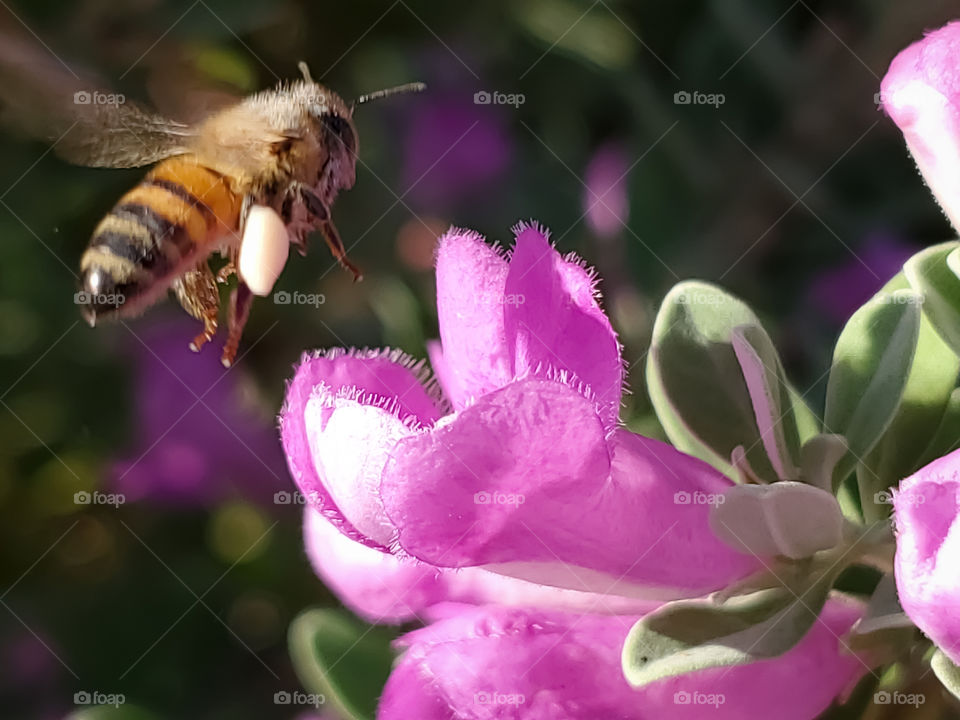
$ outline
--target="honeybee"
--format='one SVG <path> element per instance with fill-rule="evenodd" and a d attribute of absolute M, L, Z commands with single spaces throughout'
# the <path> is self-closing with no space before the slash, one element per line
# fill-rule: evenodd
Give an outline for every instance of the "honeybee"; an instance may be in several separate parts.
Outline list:
<path fill-rule="evenodd" d="M 362 273 L 350 260 L 330 213 L 338 192 L 353 187 L 359 139 L 352 118 L 354 106 L 388 95 L 424 90 L 423 83 L 412 83 L 363 96 L 351 103 L 313 80 L 305 63 L 300 63 L 301 79 L 247 97 L 191 126 L 168 119 L 131 102 L 94 103 L 97 93 L 77 92 L 67 120 L 73 123 L 54 146 L 59 155 L 72 163 L 94 167 L 127 168 L 157 163 L 138 185 L 124 195 L 96 228 L 80 262 L 80 293 L 85 317 L 92 326 L 99 318 L 136 316 L 171 290 L 185 311 L 204 325 L 190 345 L 196 352 L 217 333 L 220 300 L 216 284 L 236 274 L 237 285 L 230 294 L 227 311 L 228 333 L 221 359 L 225 367 L 233 364 L 254 294 L 237 266 L 245 225 L 253 208 L 269 208 L 283 221 L 290 244 L 305 254 L 307 235 L 319 229 L 335 259 L 358 280 Z M 228 260 L 215 276 L 207 261 L 216 251 Z"/>

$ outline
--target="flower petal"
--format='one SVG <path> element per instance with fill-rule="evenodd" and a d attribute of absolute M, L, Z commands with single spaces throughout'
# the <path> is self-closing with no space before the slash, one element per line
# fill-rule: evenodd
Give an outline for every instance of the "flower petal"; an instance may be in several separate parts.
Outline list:
<path fill-rule="evenodd" d="M 651 720 L 668 717 L 683 720 L 740 720 L 747 717 L 775 717 L 779 720 L 812 720 L 868 670 L 858 657 L 846 652 L 839 639 L 862 613 L 862 606 L 837 598 L 829 603 L 808 635 L 786 655 L 745 666 L 699 671 L 632 691 L 620 671 L 620 649 L 632 617 L 581 615 L 490 607 L 464 612 L 402 637 L 398 644 L 407 648 L 386 685 L 378 714 L 379 720 L 414 717 L 430 720 L 455 717 L 465 720 L 514 719 L 532 720 L 613 718 Z"/>
<path fill-rule="evenodd" d="M 390 543 L 393 531 L 382 512 L 376 490 L 386 455 L 397 440 L 413 432 L 411 426 L 435 421 L 442 414 L 428 388 L 424 387 L 419 369 L 400 354 L 374 351 L 352 352 L 335 351 L 326 355 L 305 356 L 287 390 L 285 406 L 280 416 L 281 432 L 290 471 L 299 488 L 315 507 L 355 539 L 376 545 Z"/>
<path fill-rule="evenodd" d="M 909 149 L 928 185 L 955 228 L 960 228 L 960 123 L 960 75 L 957 71 L 960 48 L 960 22 L 951 22 L 900 52 L 893 61 L 881 84 L 881 97 L 884 108 L 903 133 Z"/>
<path fill-rule="evenodd" d="M 343 534 L 319 512 L 307 506 L 304 512 L 304 540 L 307 554 L 315 571 L 323 581 L 353 612 L 373 623 L 396 623 L 436 615 L 430 609 L 447 602 L 477 605 L 492 603 L 507 606 L 529 606 L 547 609 L 576 610 L 598 613 L 639 614 L 652 610 L 658 604 L 633 598 L 576 591 L 542 585 L 498 574 L 481 568 L 447 569 L 434 567 L 408 557 L 398 557 L 355 541 Z"/>
<path fill-rule="evenodd" d="M 471 400 L 506 384 L 512 377 L 512 363 L 506 343 L 503 318 L 503 301 L 508 265 L 497 249 L 487 244 L 479 234 L 469 230 L 451 229 L 439 240 L 436 269 L 438 320 L 447 370 L 444 389 L 456 410 L 462 408 Z"/>
<path fill-rule="evenodd" d="M 629 616 L 599 616 L 523 611 L 492 606 L 462 613 L 404 636 L 398 643 L 407 648 L 385 687 L 378 714 L 379 720 L 417 718 L 421 720 L 520 718 L 531 720 L 616 718 L 626 720 L 657 717 L 642 710 L 639 694 L 630 689 L 620 671 L 620 646 L 634 618 Z"/>
<path fill-rule="evenodd" d="M 596 298 L 593 274 L 576 262 L 562 257 L 549 243 L 546 232 L 537 226 L 521 224 L 516 229 L 517 235 L 505 286 L 505 328 L 514 358 L 514 369 L 517 376 L 546 367 L 572 375 L 588 386 L 596 397 L 605 423 L 610 426 L 616 423 L 622 394 L 623 366 L 616 334 Z"/>
<path fill-rule="evenodd" d="M 614 435 L 611 454 L 593 404 L 574 389 L 558 383 L 530 377 L 490 394 L 433 430 L 402 439 L 392 453 L 380 486 L 385 509 L 398 530 L 397 543 L 408 553 L 433 565 L 453 567 L 499 564 L 496 570 L 538 582 L 581 590 L 632 594 L 631 583 L 664 589 L 660 598 L 714 590 L 761 567 L 760 560 L 734 552 L 712 534 L 707 521 L 709 506 L 697 500 L 717 495 L 732 483 L 710 467 L 663 444 L 622 430 Z M 677 493 L 685 493 L 692 501 L 677 503 Z"/>
<path fill-rule="evenodd" d="M 897 550 L 895 560 L 895 573 L 900 602 L 906 613 L 917 626 L 938 645 L 953 662 L 960 663 L 960 549 L 960 450 L 933 462 L 901 482 L 893 500 L 897 533 Z"/>

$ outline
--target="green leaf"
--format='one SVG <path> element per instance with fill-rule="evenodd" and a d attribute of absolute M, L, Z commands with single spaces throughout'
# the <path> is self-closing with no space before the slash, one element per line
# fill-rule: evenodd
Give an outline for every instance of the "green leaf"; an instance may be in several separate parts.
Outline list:
<path fill-rule="evenodd" d="M 960 280 L 948 264 L 947 259 L 960 246 L 960 242 L 952 241 L 925 249 L 910 258 L 904 266 L 904 273 L 912 288 L 924 296 L 923 311 L 941 337 L 954 352 L 960 355 Z"/>
<path fill-rule="evenodd" d="M 701 458 L 732 477 L 735 473 L 729 460 L 735 448 L 743 446 L 748 463 L 760 477 L 768 481 L 776 481 L 778 476 L 765 452 L 750 395 L 732 341 L 734 327 L 743 326 L 760 327 L 759 320 L 744 303 L 718 288 L 702 282 L 688 281 L 676 285 L 665 298 L 656 319 L 647 366 L 648 391 L 658 417 L 672 443 L 681 450 Z"/>
<path fill-rule="evenodd" d="M 960 372 L 960 360 L 940 337 L 927 317 L 922 315 L 918 334 L 917 347 L 898 409 L 888 428 L 881 439 L 864 459 L 863 467 L 858 469 L 862 505 L 869 507 L 872 496 L 896 484 L 921 466 L 922 457 L 941 421 Z M 882 292 L 892 292 L 909 286 L 905 277 L 901 272 L 887 284 Z M 886 508 L 879 508 L 875 517 L 886 515 Z"/>
<path fill-rule="evenodd" d="M 393 654 L 390 648 L 391 635 L 378 628 L 370 628 L 362 625 L 342 611 L 330 609 L 311 609 L 303 612 L 291 623 L 288 634 L 291 658 L 298 676 L 308 692 L 324 694 L 328 705 L 332 705 L 343 717 L 353 720 L 371 720 L 375 718 L 377 701 L 391 669 Z"/>
<path fill-rule="evenodd" d="M 848 450 L 845 438 L 841 435 L 831 434 L 817 434 L 806 441 L 801 450 L 801 481 L 832 493 L 832 480 L 837 463 L 846 455 Z"/>
<path fill-rule="evenodd" d="M 719 538 L 735 549 L 761 557 L 784 556 L 795 560 L 812 556 L 814 553 L 834 547 L 843 539 L 843 516 L 835 497 L 829 492 L 801 482 L 782 481 L 768 485 L 742 485 L 729 488 L 722 496 L 722 501 L 711 508 L 709 519 L 711 528 Z"/>
<path fill-rule="evenodd" d="M 937 649 L 931 659 L 931 668 L 936 676 L 950 693 L 955 697 L 960 699 L 960 668 L 956 665 L 944 654 L 942 650 Z"/>
<path fill-rule="evenodd" d="M 949 397 L 946 408 L 929 444 L 917 464 L 921 467 L 938 458 L 950 453 L 960 447 L 960 389 L 954 389 Z"/>
<path fill-rule="evenodd" d="M 791 407 L 792 400 L 781 363 L 773 344 L 766 332 L 759 325 L 742 325 L 732 329 L 732 345 L 748 389 L 762 443 L 779 479 L 796 479 L 799 473 L 800 442 L 796 419 L 793 413 L 785 410 Z"/>
<path fill-rule="evenodd" d="M 826 569 L 800 593 L 782 587 L 733 598 L 721 604 L 705 600 L 685 600 L 668 603 L 637 622 L 627 636 L 622 654 L 623 672 L 631 686 L 640 687 L 658 680 L 710 668 L 742 665 L 781 655 L 791 649 L 804 637 L 819 615 L 843 563 L 834 563 L 834 567 Z"/>
<path fill-rule="evenodd" d="M 835 486 L 850 473 L 858 459 L 864 458 L 879 440 L 894 418 L 906 385 L 916 348 L 920 324 L 920 295 L 903 290 L 892 293 L 879 293 L 851 317 L 838 339 L 828 382 L 824 423 L 826 432 L 844 435 L 850 452 L 838 463 L 834 478 Z"/>

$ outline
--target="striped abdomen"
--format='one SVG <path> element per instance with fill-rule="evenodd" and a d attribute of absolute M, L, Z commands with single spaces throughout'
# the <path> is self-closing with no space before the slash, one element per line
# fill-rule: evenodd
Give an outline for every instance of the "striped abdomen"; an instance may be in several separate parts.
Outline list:
<path fill-rule="evenodd" d="M 187 156 L 169 159 L 156 166 L 139 185 L 126 193 L 97 227 L 81 261 L 81 291 L 78 295 L 91 322 L 98 316 L 115 312 L 134 313 L 163 294 L 177 277 L 194 266 L 211 251 L 215 240 L 238 229 L 241 198 L 234 194 L 223 176 L 199 164 L 195 158 Z"/>

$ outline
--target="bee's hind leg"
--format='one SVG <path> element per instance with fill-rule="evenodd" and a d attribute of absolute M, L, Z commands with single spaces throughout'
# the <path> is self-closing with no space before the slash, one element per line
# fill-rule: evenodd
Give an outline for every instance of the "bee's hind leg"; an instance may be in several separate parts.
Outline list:
<path fill-rule="evenodd" d="M 191 316 L 203 322 L 203 330 L 190 343 L 190 349 L 197 353 L 217 333 L 220 300 L 214 276 L 208 265 L 204 262 L 186 273 L 174 282 L 172 288 L 176 298 L 185 311 Z"/>
<path fill-rule="evenodd" d="M 253 298 L 253 294 L 247 285 L 241 280 L 238 285 L 231 293 L 228 309 L 228 337 L 220 360 L 225 367 L 229 367 L 233 365 L 237 352 L 244 327 L 248 319 Z"/>

